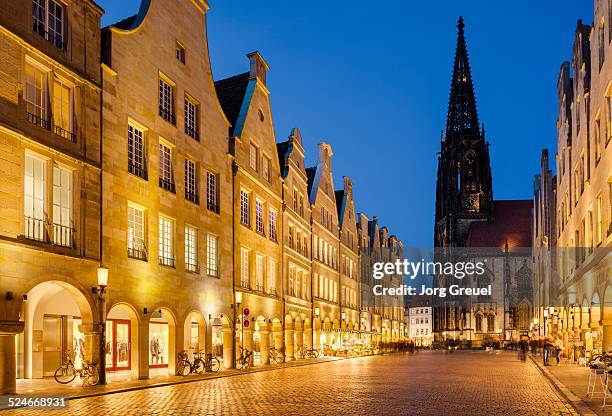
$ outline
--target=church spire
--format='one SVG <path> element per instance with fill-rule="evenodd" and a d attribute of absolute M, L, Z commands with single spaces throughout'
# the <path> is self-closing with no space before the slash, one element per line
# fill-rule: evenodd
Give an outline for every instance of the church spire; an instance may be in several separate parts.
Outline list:
<path fill-rule="evenodd" d="M 460 17 L 457 25 L 458 31 L 458 35 L 451 87 L 447 121 L 447 139 L 456 134 L 462 134 L 478 136 L 479 130 L 479 125 L 476 102 L 467 49 L 464 31 L 465 25 L 462 17 Z"/>

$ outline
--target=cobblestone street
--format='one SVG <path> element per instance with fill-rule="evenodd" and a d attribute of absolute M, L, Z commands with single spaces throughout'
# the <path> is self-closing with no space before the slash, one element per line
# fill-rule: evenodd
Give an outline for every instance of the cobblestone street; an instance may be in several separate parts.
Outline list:
<path fill-rule="evenodd" d="M 21 409 L 4 413 L 13 414 L 161 415 L 188 414 L 217 415 L 296 414 L 317 416 L 330 414 L 351 415 L 458 415 L 467 414 L 500 415 L 575 414 L 572 408 L 563 400 L 532 363 L 520 363 L 514 354 L 507 353 L 461 352 L 446 354 L 442 352 L 422 352 L 412 356 L 400 354 L 359 358 L 222 378 L 191 383 L 71 400 L 67 411 L 31 410 Z"/>

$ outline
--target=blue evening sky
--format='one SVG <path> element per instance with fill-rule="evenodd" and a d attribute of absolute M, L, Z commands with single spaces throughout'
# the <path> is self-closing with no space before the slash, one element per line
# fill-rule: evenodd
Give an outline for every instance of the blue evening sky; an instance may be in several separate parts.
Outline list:
<path fill-rule="evenodd" d="M 432 246 L 437 152 L 441 130 L 445 127 L 451 73 L 456 41 L 456 20 L 463 14 L 478 104 L 480 121 L 484 122 L 491 148 L 494 193 L 495 199 L 532 199 L 533 176 L 539 169 L 540 150 L 545 147 L 551 149 L 553 162 L 556 143 L 555 121 L 557 110 L 556 83 L 561 62 L 570 59 L 575 27 L 579 18 L 590 24 L 593 18 L 593 0 L 515 0 L 511 2 L 484 0 L 381 0 L 374 2 L 340 0 L 317 2 L 211 0 L 208 21 L 209 44 L 214 78 L 219 79 L 248 70 L 247 53 L 258 49 L 271 67 L 268 77 L 277 141 L 285 140 L 292 127 L 300 127 L 309 165 L 316 163 L 316 144 L 322 140 L 330 142 L 334 153 L 333 164 L 336 185 L 341 187 L 343 174 L 353 179 L 356 210 L 365 212 L 370 218 L 374 215 L 410 247 Z M 135 13 L 139 7 L 139 0 L 97 0 L 106 11 L 103 26 Z"/>

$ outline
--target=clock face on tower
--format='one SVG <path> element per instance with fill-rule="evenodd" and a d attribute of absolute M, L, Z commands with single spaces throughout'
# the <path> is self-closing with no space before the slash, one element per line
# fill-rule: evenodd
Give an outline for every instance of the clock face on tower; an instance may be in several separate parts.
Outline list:
<path fill-rule="evenodd" d="M 468 194 L 465 198 L 465 209 L 471 212 L 477 212 L 479 209 L 479 195 L 477 194 Z"/>

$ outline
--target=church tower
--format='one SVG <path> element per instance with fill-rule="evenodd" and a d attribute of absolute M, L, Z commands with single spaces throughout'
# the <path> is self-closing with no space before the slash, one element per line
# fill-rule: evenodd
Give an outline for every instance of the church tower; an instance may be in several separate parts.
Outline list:
<path fill-rule="evenodd" d="M 458 36 L 451 85 L 447 119 L 446 132 L 442 134 L 438 163 L 436 194 L 436 218 L 434 234 L 434 247 L 464 247 L 471 223 L 478 221 L 491 221 L 493 214 L 493 200 L 492 181 L 489 154 L 489 144 L 485 139 L 484 127 L 479 124 L 477 108 L 464 31 L 465 25 L 461 16 L 458 22 Z"/>

